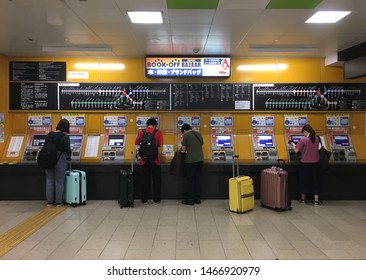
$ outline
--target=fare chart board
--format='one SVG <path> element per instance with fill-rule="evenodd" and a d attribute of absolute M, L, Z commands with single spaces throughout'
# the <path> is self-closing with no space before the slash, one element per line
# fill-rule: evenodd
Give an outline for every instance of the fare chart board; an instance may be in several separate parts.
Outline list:
<path fill-rule="evenodd" d="M 57 101 L 57 83 L 45 83 L 41 82 L 33 83 L 30 82 L 14 83 L 13 82 L 9 84 L 9 110 L 58 110 Z"/>
<path fill-rule="evenodd" d="M 252 88 L 250 84 L 212 83 L 180 83 L 171 85 L 172 110 L 233 110 L 237 109 L 250 110 L 252 109 L 252 94 L 251 90 Z"/>
<path fill-rule="evenodd" d="M 12 81 L 66 81 L 66 62 L 20 62 L 9 62 L 9 80 Z"/>

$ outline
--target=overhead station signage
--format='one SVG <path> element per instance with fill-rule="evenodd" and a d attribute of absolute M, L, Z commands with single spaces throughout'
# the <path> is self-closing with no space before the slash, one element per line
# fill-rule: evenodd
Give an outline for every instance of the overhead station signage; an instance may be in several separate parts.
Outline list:
<path fill-rule="evenodd" d="M 153 77 L 157 78 L 174 77 L 230 77 L 231 71 L 231 62 L 230 57 L 145 57 L 145 71 L 146 77 Z"/>

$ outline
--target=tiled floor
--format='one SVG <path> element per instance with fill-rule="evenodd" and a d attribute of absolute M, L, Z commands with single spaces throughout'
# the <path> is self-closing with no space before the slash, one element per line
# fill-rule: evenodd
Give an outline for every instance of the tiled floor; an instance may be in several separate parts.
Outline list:
<path fill-rule="evenodd" d="M 143 205 L 137 201 L 134 208 L 120 209 L 116 201 L 94 201 L 84 206 L 74 208 L 69 207 L 59 215 L 1 258 L 9 260 L 32 259 L 40 260 L 47 259 L 67 260 L 72 259 L 131 259 L 249 259 L 259 260 L 268 259 L 366 259 L 366 201 L 325 201 L 323 206 L 303 205 L 293 200 L 293 211 L 277 212 L 261 207 L 258 200 L 254 210 L 245 214 L 239 214 L 228 212 L 228 200 L 206 200 L 200 205 L 188 206 L 174 200 L 165 200 L 159 205 Z M 45 201 L 0 201 L 0 235 L 45 206 Z"/>

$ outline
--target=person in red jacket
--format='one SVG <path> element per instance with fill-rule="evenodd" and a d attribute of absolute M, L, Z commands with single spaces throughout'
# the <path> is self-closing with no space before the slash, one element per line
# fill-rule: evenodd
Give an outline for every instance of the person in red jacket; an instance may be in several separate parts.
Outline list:
<path fill-rule="evenodd" d="M 137 136 L 135 140 L 135 145 L 140 145 L 141 139 L 144 133 L 144 130 L 149 134 L 155 133 L 154 137 L 155 139 L 155 143 L 159 151 L 155 159 L 149 161 L 145 160 L 140 157 L 139 158 L 140 177 L 139 177 L 141 184 L 141 202 L 147 205 L 150 194 L 150 182 L 152 179 L 153 187 L 153 203 L 156 204 L 160 203 L 161 199 L 161 189 L 162 181 L 160 159 L 160 151 L 163 144 L 163 136 L 161 131 L 157 129 L 157 122 L 155 118 L 151 118 L 147 120 L 145 129 L 139 129 Z"/>

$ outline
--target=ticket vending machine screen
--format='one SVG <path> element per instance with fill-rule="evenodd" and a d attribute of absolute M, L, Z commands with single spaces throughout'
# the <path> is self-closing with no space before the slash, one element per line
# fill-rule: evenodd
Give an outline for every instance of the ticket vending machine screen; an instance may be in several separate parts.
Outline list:
<path fill-rule="evenodd" d="M 334 141 L 334 145 L 338 147 L 349 147 L 350 145 L 348 135 L 333 135 Z"/>
<path fill-rule="evenodd" d="M 34 135 L 33 137 L 32 146 L 37 146 L 39 147 L 44 145 L 45 143 L 45 141 L 46 135 Z"/>
<path fill-rule="evenodd" d="M 232 145 L 231 136 L 229 135 L 216 135 L 216 146 L 221 147 L 231 147 Z"/>
<path fill-rule="evenodd" d="M 70 141 L 70 146 L 73 147 L 81 147 L 82 143 L 83 136 L 81 135 L 69 135 Z"/>
<path fill-rule="evenodd" d="M 295 143 L 296 145 L 300 140 L 300 139 L 304 137 L 303 135 L 291 135 L 290 138 L 291 136 L 291 141 Z"/>
<path fill-rule="evenodd" d="M 108 142 L 108 146 L 113 147 L 123 147 L 124 145 L 124 135 L 109 135 Z"/>
<path fill-rule="evenodd" d="M 263 147 L 273 147 L 273 139 L 272 135 L 258 135 L 257 138 L 257 142 L 258 146 Z"/>

